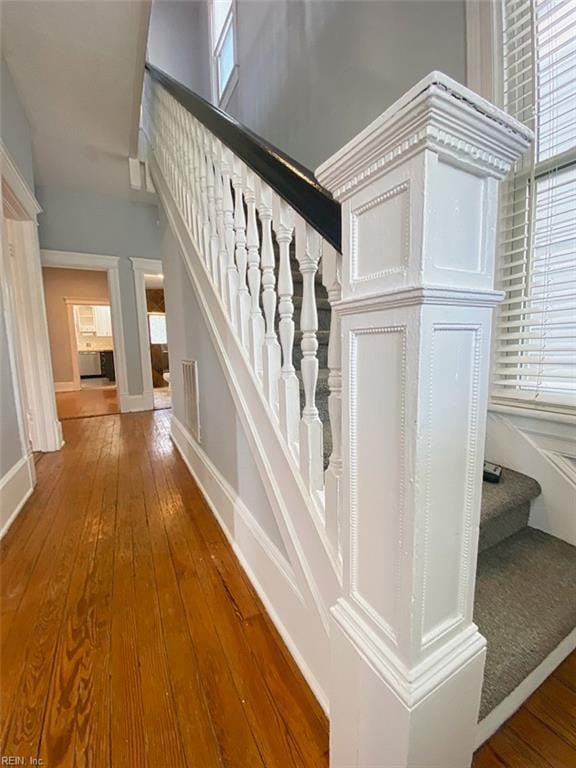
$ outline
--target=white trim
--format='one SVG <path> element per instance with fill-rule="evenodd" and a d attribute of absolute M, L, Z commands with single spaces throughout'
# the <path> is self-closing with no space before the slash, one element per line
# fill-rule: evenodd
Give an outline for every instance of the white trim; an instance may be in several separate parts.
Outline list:
<path fill-rule="evenodd" d="M 82 388 L 76 381 L 72 380 L 70 381 L 66 381 L 54 382 L 54 388 L 55 392 L 61 392 L 78 391 Z"/>
<path fill-rule="evenodd" d="M 22 455 L 26 454 L 31 446 L 33 450 L 46 451 L 58 451 L 63 445 L 62 429 L 58 417 L 53 385 L 53 379 L 44 296 L 36 218 L 21 220 L 5 220 L 3 212 L 3 198 L 2 194 L 3 277 L 2 286 L 4 309 L 15 402 L 22 446 Z"/>
<path fill-rule="evenodd" d="M 152 375 L 150 341 L 148 323 L 145 278 L 145 274 L 163 274 L 162 262 L 158 260 L 139 258 L 131 258 L 134 280 L 136 299 L 137 320 L 139 333 L 141 367 L 142 371 L 143 395 L 152 396 L 153 403 L 153 379 Z"/>
<path fill-rule="evenodd" d="M 239 81 L 238 48 L 237 11 L 237 0 L 232 0 L 228 16 L 223 25 L 218 40 L 214 40 L 214 26 L 213 21 L 214 5 L 213 0 L 209 0 L 208 4 L 210 49 L 210 80 L 212 100 L 220 109 L 225 109 Z M 219 91 L 218 60 L 224 40 L 231 25 L 233 31 L 234 65 L 221 95 Z"/>
<path fill-rule="evenodd" d="M 136 395 L 124 394 L 119 394 L 118 397 L 120 409 L 121 413 L 137 412 L 150 410 L 154 410 L 154 403 L 153 392 L 149 393 L 144 393 Z"/>
<path fill-rule="evenodd" d="M 108 289 L 114 342 L 115 366 L 118 396 L 121 412 L 144 409 L 131 406 L 132 398 L 142 398 L 142 395 L 129 395 L 126 361 L 126 356 L 119 271 L 119 265 L 120 257 L 115 256 L 63 251 L 47 250 L 42 249 L 41 254 L 43 266 L 61 268 L 106 271 L 108 280 Z"/>
<path fill-rule="evenodd" d="M 171 437 L 177 449 L 204 496 L 229 543 L 258 594 L 275 626 L 324 711 L 328 713 L 328 696 L 304 659 L 284 622 L 288 620 L 306 626 L 306 607 L 296 584 L 294 573 L 286 558 L 268 536 L 235 491 L 180 421 L 172 414 Z M 278 606 L 282 606 L 283 622 L 278 612 Z"/>
<path fill-rule="evenodd" d="M 0 539 L 2 539 L 18 515 L 27 500 L 33 492 L 36 481 L 36 477 L 33 454 L 29 453 L 21 458 L 0 480 Z"/>
<path fill-rule="evenodd" d="M 103 271 L 110 269 L 118 268 L 120 257 L 107 255 L 99 255 L 88 253 L 41 249 L 42 265 L 49 267 Z"/>
<path fill-rule="evenodd" d="M 487 740 L 492 736 L 505 721 L 509 719 L 552 673 L 576 648 L 576 628 L 546 657 L 546 659 L 526 677 L 519 686 L 515 689 L 478 724 L 476 739 L 476 750 Z"/>
<path fill-rule="evenodd" d="M 501 8 L 501 0 L 465 0 L 466 31 L 467 87 L 497 105 L 502 107 L 502 92 L 501 79 L 502 63 L 501 28 L 502 19 Z"/>
<path fill-rule="evenodd" d="M 35 221 L 37 215 L 42 212 L 42 208 L 35 197 L 33 192 L 19 170 L 2 140 L 0 138 L 0 155 L 1 173 L 2 177 L 7 183 L 30 219 Z"/>

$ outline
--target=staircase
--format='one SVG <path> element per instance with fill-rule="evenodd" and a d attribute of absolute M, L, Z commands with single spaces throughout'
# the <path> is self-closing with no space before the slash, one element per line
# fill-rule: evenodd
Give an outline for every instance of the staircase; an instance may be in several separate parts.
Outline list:
<path fill-rule="evenodd" d="M 373 764 L 451 768 L 468 766 L 478 733 L 478 718 L 497 726 L 528 693 L 513 694 L 575 628 L 576 614 L 571 588 L 576 581 L 576 549 L 528 526 L 530 504 L 541 492 L 536 481 L 506 468 L 498 486 L 481 482 L 492 311 L 502 297 L 494 291 L 493 250 L 498 183 L 527 148 L 531 134 L 522 125 L 442 74 L 432 73 L 312 175 L 162 73 L 149 67 L 144 110 L 153 178 L 176 236 L 284 542 L 288 558 L 259 589 L 306 677 L 331 714 L 331 765 L 357 767 Z"/>

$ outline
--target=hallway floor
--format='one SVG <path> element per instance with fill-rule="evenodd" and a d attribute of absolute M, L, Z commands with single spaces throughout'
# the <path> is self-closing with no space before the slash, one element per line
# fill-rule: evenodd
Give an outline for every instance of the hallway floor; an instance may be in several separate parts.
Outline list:
<path fill-rule="evenodd" d="M 65 445 L 61 452 L 42 455 L 37 463 L 38 489 L 0 544 L 1 592 L 0 655 L 0 756 L 42 758 L 44 766 L 83 766 L 97 768 L 327 768 L 328 723 L 270 621 L 189 472 L 175 450 L 169 436 L 170 411 L 159 411 L 65 421 Z M 576 764 L 576 656 L 574 652 L 495 736 L 474 757 L 473 768 L 570 768 Z"/>
<path fill-rule="evenodd" d="M 38 488 L 0 545 L 2 577 L 1 669 L 1 755 L 42 758 L 47 767 L 80 765 L 92 768 L 265 768 L 327 766 L 328 731 L 326 719 L 265 613 L 207 505 L 169 438 L 169 410 L 64 422 L 66 444 L 60 453 L 45 454 L 38 463 Z"/>
<path fill-rule="evenodd" d="M 116 385 L 96 388 L 91 387 L 76 391 L 56 393 L 56 400 L 58 416 L 60 420 L 115 414 L 120 412 Z"/>

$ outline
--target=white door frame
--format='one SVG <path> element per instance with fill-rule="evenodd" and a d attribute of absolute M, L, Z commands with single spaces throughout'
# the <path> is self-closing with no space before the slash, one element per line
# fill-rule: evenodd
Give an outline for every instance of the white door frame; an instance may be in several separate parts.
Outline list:
<path fill-rule="evenodd" d="M 42 209 L 4 146 L 0 141 L 2 188 L 1 198 L 6 201 L 6 212 L 2 204 L 3 253 L 2 274 L 2 288 L 8 337 L 10 362 L 13 369 L 14 391 L 19 420 L 26 449 L 45 452 L 59 450 L 63 443 L 61 426 L 57 413 L 46 315 L 37 226 L 37 216 Z"/>
<path fill-rule="evenodd" d="M 108 295 L 110 307 L 114 342 L 116 379 L 119 406 L 121 412 L 131 411 L 128 384 L 121 295 L 119 273 L 119 265 L 120 257 L 107 255 L 99 255 L 75 252 L 48 250 L 43 249 L 41 253 L 42 265 L 48 267 L 102 271 L 107 272 L 108 288 Z"/>
<path fill-rule="evenodd" d="M 143 388 L 143 397 L 151 402 L 151 408 L 153 408 L 153 383 L 150 342 L 148 325 L 145 274 L 163 274 L 163 266 L 160 260 L 140 258 L 131 258 L 134 277 L 139 335 Z"/>

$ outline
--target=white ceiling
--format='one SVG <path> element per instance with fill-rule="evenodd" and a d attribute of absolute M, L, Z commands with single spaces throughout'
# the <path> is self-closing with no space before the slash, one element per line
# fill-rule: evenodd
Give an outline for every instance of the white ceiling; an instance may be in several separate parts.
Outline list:
<path fill-rule="evenodd" d="M 36 181 L 37 185 L 53 185 L 130 196 L 127 158 L 133 151 L 138 121 L 140 94 L 151 0 L 38 0 L 2 0 L 2 53 L 7 62 L 20 98 L 32 126 Z"/>

